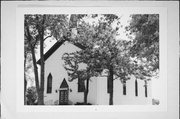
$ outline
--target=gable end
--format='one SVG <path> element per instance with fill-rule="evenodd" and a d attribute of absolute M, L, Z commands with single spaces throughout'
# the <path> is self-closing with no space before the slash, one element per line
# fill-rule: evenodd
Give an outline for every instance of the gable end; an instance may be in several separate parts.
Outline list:
<path fill-rule="evenodd" d="M 65 41 L 69 41 L 67 40 L 61 40 L 63 41 L 58 41 L 47 51 L 44 55 L 44 61 L 45 61 L 59 48 Z M 78 43 L 73 43 L 73 44 L 81 49 L 85 49 L 85 47 Z M 37 62 L 37 64 L 39 64 L 40 66 L 41 60 L 40 58 Z"/>

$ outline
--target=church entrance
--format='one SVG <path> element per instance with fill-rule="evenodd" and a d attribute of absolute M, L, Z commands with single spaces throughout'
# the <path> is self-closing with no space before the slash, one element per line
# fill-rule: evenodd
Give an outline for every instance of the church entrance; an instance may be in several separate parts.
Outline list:
<path fill-rule="evenodd" d="M 59 104 L 62 105 L 67 105 L 68 103 L 68 90 L 60 90 L 59 95 Z"/>
<path fill-rule="evenodd" d="M 68 101 L 70 100 L 68 100 L 69 94 L 69 87 L 65 79 L 64 77 L 64 79 L 60 86 L 59 93 L 59 105 L 68 105 Z"/>

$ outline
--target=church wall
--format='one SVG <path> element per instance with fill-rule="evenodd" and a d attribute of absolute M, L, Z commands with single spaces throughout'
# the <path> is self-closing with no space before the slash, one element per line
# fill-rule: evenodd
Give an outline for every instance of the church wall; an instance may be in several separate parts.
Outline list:
<path fill-rule="evenodd" d="M 151 85 L 148 81 L 148 97 L 145 97 L 145 94 L 144 81 L 140 80 L 136 80 L 138 81 L 138 96 L 135 96 L 135 78 L 132 77 L 131 79 L 126 82 L 126 95 L 123 95 L 123 86 L 120 80 L 116 79 L 115 81 L 114 79 L 114 98 L 113 96 L 114 105 L 133 105 L 138 104 L 136 105 L 152 104 L 151 93 Z M 107 77 L 99 77 L 98 80 L 98 98 L 97 96 L 98 104 L 101 105 L 108 105 L 109 103 L 109 93 L 107 93 Z"/>
<path fill-rule="evenodd" d="M 97 103 L 97 85 L 98 87 L 97 82 L 97 78 L 93 77 L 90 79 L 89 85 L 89 89 L 88 98 L 88 103 L 90 103 L 94 105 L 98 104 Z"/>
<path fill-rule="evenodd" d="M 83 102 L 84 94 L 83 92 L 78 92 L 78 80 L 75 80 L 71 82 L 68 81 L 68 77 L 67 72 L 64 68 L 63 66 L 64 62 L 62 59 L 62 55 L 66 52 L 70 53 L 79 50 L 81 50 L 75 46 L 70 43 L 66 42 L 56 50 L 45 62 L 45 81 L 44 100 L 45 104 L 49 104 L 51 105 L 58 104 L 59 102 L 59 91 L 58 91 L 63 80 L 65 78 L 69 86 L 69 102 L 70 104 L 74 104 L 78 102 Z M 117 105 L 119 104 L 124 105 L 131 105 L 135 104 L 140 105 L 147 104 L 151 104 L 151 83 L 148 82 L 149 86 L 148 87 L 148 96 L 146 99 L 145 94 L 144 81 L 140 80 L 138 80 L 138 95 L 136 98 L 135 93 L 135 78 L 132 77 L 131 79 L 127 81 L 126 90 L 126 95 L 123 95 L 123 86 L 120 80 L 116 79 L 115 81 L 114 79 L 114 104 Z M 102 105 L 108 105 L 109 103 L 109 95 L 107 92 L 107 77 L 92 77 L 90 81 L 89 86 L 88 103 Z M 52 93 L 48 94 L 47 93 L 47 78 L 49 74 L 50 73 L 51 73 L 53 78 L 52 81 Z"/>
<path fill-rule="evenodd" d="M 68 81 L 68 77 L 67 72 L 64 68 L 63 66 L 64 62 L 62 59 L 62 55 L 67 52 L 68 53 L 73 52 L 78 50 L 80 49 L 70 43 L 66 42 L 56 50 L 45 62 L 45 85 L 44 96 L 45 96 L 44 100 L 45 104 L 54 104 L 55 100 L 57 103 L 59 99 L 59 92 L 55 90 L 59 90 L 61 84 L 64 78 L 65 78 L 69 86 L 69 95 L 70 103 L 83 102 L 83 97 L 84 93 L 82 92 L 79 93 L 77 92 L 78 86 L 77 80 L 75 80 L 71 82 Z M 49 74 L 50 73 L 51 73 L 53 78 L 52 83 L 52 93 L 48 94 L 46 93 L 47 91 L 47 78 Z M 71 92 L 70 90 L 71 88 Z"/>

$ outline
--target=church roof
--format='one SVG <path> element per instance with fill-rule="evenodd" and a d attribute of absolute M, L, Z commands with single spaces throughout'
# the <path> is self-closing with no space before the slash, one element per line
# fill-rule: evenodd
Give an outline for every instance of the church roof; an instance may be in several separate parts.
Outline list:
<path fill-rule="evenodd" d="M 59 41 L 57 41 L 44 55 L 44 61 L 46 61 L 58 48 L 66 41 L 70 41 L 67 39 Z M 85 47 L 79 43 L 73 43 L 74 45 L 82 49 L 85 49 Z M 40 58 L 37 62 L 37 64 L 40 64 L 41 60 Z"/>
<path fill-rule="evenodd" d="M 69 87 L 65 79 L 65 77 L 60 86 L 60 88 L 68 88 Z"/>

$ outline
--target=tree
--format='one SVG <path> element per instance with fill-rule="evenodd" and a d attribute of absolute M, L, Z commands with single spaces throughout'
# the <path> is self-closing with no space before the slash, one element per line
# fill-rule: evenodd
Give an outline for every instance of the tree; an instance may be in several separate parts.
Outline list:
<path fill-rule="evenodd" d="M 26 49 L 30 49 L 31 55 L 32 53 L 33 66 L 35 78 L 37 93 L 39 90 L 39 85 L 38 72 L 36 62 L 35 51 L 37 40 L 35 40 L 33 36 L 34 36 L 36 32 L 35 33 L 35 28 L 32 28 L 35 26 L 35 22 L 32 17 L 31 15 L 27 15 L 25 16 L 24 27 L 25 42 L 25 65 L 26 63 L 27 56 L 26 58 L 27 54 L 26 53 L 28 50 Z M 25 86 L 26 84 L 26 79 L 25 81 Z M 31 28 L 31 32 L 30 30 Z"/>
<path fill-rule="evenodd" d="M 137 58 L 137 59 L 143 61 L 141 62 L 146 62 L 146 63 L 149 67 L 148 66 L 149 71 L 155 71 L 159 69 L 159 15 L 157 14 L 134 14 L 136 15 L 131 15 L 131 19 L 130 24 L 127 28 L 127 32 L 128 31 L 131 33 L 128 35 L 133 35 L 134 37 L 134 39 L 132 41 L 130 51 L 131 56 Z"/>
<path fill-rule="evenodd" d="M 95 51 L 98 52 L 99 57 L 98 57 L 100 62 L 99 62 L 103 69 L 108 69 L 109 72 L 107 80 L 108 80 L 108 85 L 109 101 L 109 105 L 113 105 L 113 82 L 114 80 L 119 78 L 121 80 L 127 80 L 129 79 L 130 67 L 130 57 L 128 57 L 128 49 L 126 46 L 129 44 L 125 41 L 121 40 L 117 40 L 115 37 L 117 30 L 112 29 L 112 28 L 109 24 L 105 23 L 103 23 L 103 27 L 102 28 L 100 27 L 96 41 L 98 47 L 95 48 Z"/>
<path fill-rule="evenodd" d="M 44 40 L 45 40 L 50 37 L 54 37 L 57 39 L 61 39 L 63 34 L 67 32 L 67 15 L 40 15 L 36 14 L 34 15 L 25 15 L 25 37 L 25 41 L 27 41 L 28 45 L 28 46 L 31 50 L 32 55 L 34 72 L 36 85 L 36 89 L 38 93 L 38 103 L 39 105 L 43 105 L 44 103 Z M 40 45 L 40 54 L 41 76 L 39 81 L 37 66 L 36 61 L 35 51 L 38 45 L 38 42 Z"/>
<path fill-rule="evenodd" d="M 132 39 L 130 50 L 130 55 L 133 59 L 134 61 L 132 66 L 133 74 L 136 78 L 136 79 L 140 79 L 145 81 L 145 88 L 147 88 L 147 81 L 151 80 L 151 77 L 158 77 L 159 67 L 159 15 L 157 14 L 134 14 L 136 15 L 131 15 L 131 18 L 130 25 L 127 27 L 126 28 L 129 33 L 128 34 Z"/>
<path fill-rule="evenodd" d="M 26 106 L 27 102 L 26 94 L 27 86 L 27 82 L 33 82 L 34 77 L 32 76 L 33 72 L 32 74 L 33 68 L 32 61 L 32 57 L 30 52 L 26 52 L 25 58 L 24 61 L 24 103 Z"/>
<path fill-rule="evenodd" d="M 48 38 L 53 37 L 57 40 L 67 39 L 71 26 L 76 22 L 77 22 L 76 19 L 74 21 L 70 19 L 70 21 L 68 21 L 68 15 L 60 15 L 62 14 L 56 15 L 42 14 L 37 14 L 31 15 L 27 14 L 26 16 L 25 14 L 25 43 L 27 40 L 28 46 L 27 44 L 28 48 L 30 48 L 32 56 L 33 61 L 34 75 L 35 75 L 36 89 L 38 93 L 38 103 L 39 105 L 43 105 L 44 103 L 44 98 L 43 100 L 44 94 L 44 52 L 44 41 Z M 36 50 L 38 45 L 40 45 L 40 63 L 41 67 L 40 76 L 40 80 L 39 80 L 37 67 L 35 53 Z M 76 17 L 79 19 L 85 16 L 83 14 Z M 73 16 L 75 15 L 70 15 Z"/>
<path fill-rule="evenodd" d="M 86 15 L 73 14 L 70 18 L 70 29 L 78 29 L 79 34 L 75 34 L 80 36 L 73 36 L 74 35 L 72 31 L 71 34 L 72 37 L 69 38 L 68 41 L 73 43 L 76 44 L 78 43 L 79 44 L 85 49 L 83 50 L 71 53 L 65 53 L 62 58 L 65 62 L 65 68 L 68 72 L 68 75 L 72 78 L 68 81 L 72 81 L 76 79 L 81 79 L 84 83 L 86 80 L 86 85 L 84 91 L 84 104 L 87 104 L 87 98 L 89 90 L 89 81 L 91 77 L 96 76 L 98 75 L 99 71 L 97 70 L 95 71 L 93 66 L 92 65 L 92 60 L 88 60 L 87 57 L 88 59 L 87 54 L 89 57 L 91 52 L 89 52 L 88 48 L 91 45 L 86 42 L 88 38 L 90 38 L 92 32 L 87 32 L 91 30 L 89 26 L 83 22 L 82 21 L 82 20 Z M 79 66 L 83 64 L 86 65 L 86 68 L 82 69 Z M 77 24 L 81 21 L 82 22 L 81 24 Z M 88 46 L 88 47 L 85 46 L 89 45 Z M 82 31 L 84 32 L 81 32 Z M 85 55 L 87 56 L 84 56 Z"/>
<path fill-rule="evenodd" d="M 64 66 L 65 68 L 68 72 L 68 76 L 69 76 L 72 78 L 68 81 L 74 81 L 72 80 L 78 79 L 83 80 L 84 83 L 86 80 L 86 83 L 84 91 L 84 104 L 88 104 L 87 101 L 88 94 L 89 90 L 89 84 L 90 78 L 94 76 L 98 76 L 102 70 L 103 69 L 98 69 L 97 65 L 95 65 L 96 60 L 95 57 L 90 59 L 88 59 L 87 55 L 91 56 L 90 55 L 88 51 L 90 51 L 86 49 L 84 50 L 83 50 L 71 53 L 65 53 L 62 58 L 65 62 L 65 66 Z M 87 56 L 84 56 L 85 55 Z"/>
<path fill-rule="evenodd" d="M 89 24 L 84 22 L 86 21 L 82 21 L 79 25 L 78 32 L 79 33 L 76 38 L 70 42 L 79 43 L 86 47 L 85 50 L 79 51 L 80 52 L 75 52 L 74 58 L 68 59 L 71 61 L 77 61 L 75 62 L 80 63 L 82 62 L 86 64 L 88 68 L 94 72 L 95 72 L 99 70 L 98 74 L 99 73 L 104 69 L 108 69 L 109 73 L 108 78 L 108 90 L 110 98 L 109 99 L 109 104 L 113 106 L 113 80 L 119 78 L 121 79 L 119 80 L 127 80 L 129 79 L 129 75 L 131 72 L 130 67 L 131 61 L 130 63 L 130 58 L 128 55 L 128 50 L 129 46 L 127 41 L 122 40 L 118 40 L 117 41 L 116 36 L 118 29 L 118 27 L 114 28 L 112 28 L 112 23 L 119 18 L 115 15 L 100 15 L 102 16 L 97 24 Z M 69 62 L 68 65 L 72 65 L 77 72 L 78 68 Z M 72 74 L 78 73 L 71 69 L 67 69 L 73 71 Z M 86 68 L 86 72 L 88 72 L 87 70 Z M 116 76 L 116 78 L 113 77 Z"/>
<path fill-rule="evenodd" d="M 26 66 L 27 62 L 28 55 L 30 52 L 30 48 L 28 46 L 29 43 L 28 43 L 27 39 L 25 39 L 24 44 L 24 104 L 26 105 L 27 104 L 26 97 L 26 90 L 27 86 L 26 73 L 29 68 L 29 67 Z"/>

